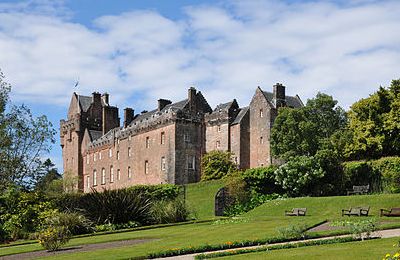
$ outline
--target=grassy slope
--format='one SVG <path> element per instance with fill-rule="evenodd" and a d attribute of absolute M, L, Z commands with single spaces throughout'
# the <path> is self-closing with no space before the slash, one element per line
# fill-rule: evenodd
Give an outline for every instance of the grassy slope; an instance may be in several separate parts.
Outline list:
<path fill-rule="evenodd" d="M 354 242 L 338 244 L 314 246 L 290 249 L 286 249 L 255 253 L 245 254 L 241 255 L 217 258 L 215 259 L 224 259 L 228 260 L 239 259 L 283 259 L 281 260 L 290 259 L 330 259 L 334 260 L 339 259 L 347 260 L 360 259 L 381 259 L 388 253 L 392 254 L 396 252 L 396 248 L 392 246 L 399 241 L 399 238 L 390 238 L 386 239 L 379 239 L 360 242 Z"/>
<path fill-rule="evenodd" d="M 363 206 L 370 206 L 370 216 L 379 216 L 380 212 L 380 208 L 400 207 L 400 194 L 381 194 L 379 195 L 347 196 L 325 197 L 308 197 L 278 200 L 273 201 L 266 203 L 244 215 L 245 216 L 250 217 L 263 218 L 261 217 L 283 216 L 285 210 L 289 210 L 296 207 L 300 208 L 307 207 L 307 216 L 316 216 L 325 217 L 329 219 L 333 219 L 341 217 L 341 209 L 346 209 L 350 207 Z"/>
<path fill-rule="evenodd" d="M 187 189 L 186 196 L 188 204 L 190 209 L 194 210 L 198 219 L 205 219 L 214 217 L 214 197 L 219 188 L 223 187 L 223 181 L 219 180 L 215 181 L 212 181 L 196 183 L 187 185 Z"/>
<path fill-rule="evenodd" d="M 372 206 L 372 214 L 378 214 L 379 207 L 399 206 L 400 195 L 383 195 L 376 195 L 341 197 L 301 198 L 274 201 L 267 203 L 244 215 L 249 221 L 242 223 L 232 223 L 220 225 L 214 225 L 210 223 L 203 223 L 181 226 L 177 226 L 115 234 L 72 239 L 68 246 L 91 243 L 95 243 L 138 238 L 153 238 L 158 239 L 144 244 L 120 248 L 99 250 L 90 252 L 68 254 L 61 256 L 57 256 L 57 259 L 109 259 L 110 254 L 115 259 L 146 255 L 144 254 L 174 248 L 203 245 L 207 243 L 211 244 L 242 240 L 276 236 L 278 227 L 283 227 L 293 224 L 304 223 L 310 225 L 315 224 L 325 219 L 339 218 L 341 209 L 349 206 L 368 205 Z M 188 188 L 188 201 L 196 205 L 192 205 L 198 209 L 200 217 L 204 218 L 212 216 L 212 208 L 213 202 L 202 201 L 205 196 L 213 199 L 214 192 L 208 191 L 210 187 L 199 188 L 194 185 Z M 40 249 L 38 244 L 28 245 L 1 248 L 0 256 L 12 253 L 23 252 Z M 283 217 L 284 210 L 293 207 L 307 207 L 309 215 L 305 217 Z M 215 191 L 219 187 L 214 187 Z"/>

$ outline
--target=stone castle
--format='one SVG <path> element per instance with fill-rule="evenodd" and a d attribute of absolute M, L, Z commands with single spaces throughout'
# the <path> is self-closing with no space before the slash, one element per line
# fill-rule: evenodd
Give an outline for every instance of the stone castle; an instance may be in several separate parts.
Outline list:
<path fill-rule="evenodd" d="M 269 165 L 274 163 L 270 150 L 270 132 L 279 108 L 285 106 L 297 108 L 304 105 L 298 96 L 285 96 L 285 86 L 279 83 L 273 86 L 273 92 L 267 92 L 257 88 L 249 106 L 240 108 L 236 100 L 218 105 L 213 111 L 202 94 L 194 88 L 189 88 L 187 98 L 175 103 L 165 99 L 159 99 L 157 108 L 151 111 L 146 111 L 136 114 L 132 108 L 124 108 L 123 127 L 120 123 L 118 108 L 110 105 L 108 94 L 93 93 L 91 97 L 73 93 L 68 112 L 68 119 L 60 121 L 60 134 L 63 159 L 64 172 L 76 179 L 75 189 L 86 192 L 96 189 L 116 189 L 139 184 L 159 184 L 163 183 L 182 184 L 200 181 L 201 174 L 201 159 L 204 154 L 213 150 L 229 151 L 233 153 L 233 159 L 239 168 L 243 169 Z"/>

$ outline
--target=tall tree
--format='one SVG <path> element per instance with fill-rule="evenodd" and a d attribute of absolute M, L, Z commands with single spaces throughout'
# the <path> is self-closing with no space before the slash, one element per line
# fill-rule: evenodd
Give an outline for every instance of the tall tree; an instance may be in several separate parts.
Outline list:
<path fill-rule="evenodd" d="M 4 79 L 4 75 L 0 72 L 0 191 L 10 184 L 14 184 L 26 188 L 31 188 L 43 174 L 41 170 L 43 166 L 43 162 L 42 158 L 44 154 L 50 151 L 50 144 L 54 142 L 55 131 L 52 126 L 45 116 L 34 117 L 29 109 L 25 105 L 17 106 L 10 104 L 9 96 L 10 86 Z"/>
<path fill-rule="evenodd" d="M 400 80 L 393 80 L 389 88 L 380 87 L 378 91 L 366 98 L 359 100 L 351 106 L 349 113 L 349 129 L 352 133 L 352 137 L 346 148 L 349 152 L 349 159 L 377 158 L 383 156 L 396 155 L 400 155 Z"/>
<path fill-rule="evenodd" d="M 294 156 L 312 156 L 316 154 L 319 149 L 328 147 L 330 138 L 336 131 L 344 128 L 347 123 L 347 119 L 345 111 L 337 105 L 337 101 L 330 96 L 322 93 L 318 93 L 315 98 L 308 100 L 306 106 L 297 109 L 289 108 L 284 108 L 280 109 L 279 113 L 274 123 L 271 134 L 271 147 L 273 155 L 286 159 L 288 159 Z"/>

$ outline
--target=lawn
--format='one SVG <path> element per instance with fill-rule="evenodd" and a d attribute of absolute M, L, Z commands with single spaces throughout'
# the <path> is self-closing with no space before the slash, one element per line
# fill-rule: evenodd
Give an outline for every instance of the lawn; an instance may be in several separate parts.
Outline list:
<path fill-rule="evenodd" d="M 244 220 L 237 223 L 216 224 L 212 222 L 175 226 L 121 233 L 78 238 L 72 239 L 67 246 L 72 246 L 93 243 L 99 243 L 120 240 L 144 238 L 151 238 L 155 240 L 142 244 L 110 249 L 103 249 L 94 251 L 60 255 L 52 258 L 63 259 L 109 259 L 111 255 L 115 260 L 131 257 L 144 256 L 149 253 L 163 250 L 208 244 L 220 244 L 228 242 L 278 236 L 277 228 L 300 224 L 314 225 L 326 219 L 336 219 L 340 218 L 341 209 L 351 206 L 370 205 L 372 214 L 377 216 L 381 207 L 390 207 L 399 206 L 400 194 L 383 194 L 379 195 L 351 196 L 347 197 L 313 197 L 278 200 L 269 202 L 243 215 Z M 219 184 L 213 181 L 212 188 L 193 185 L 188 188 L 187 196 L 189 203 L 193 203 L 198 210 L 199 215 L 203 218 L 212 217 L 212 203 L 208 201 L 214 197 L 210 190 L 217 190 Z M 42 249 L 38 244 L 31 244 L 9 247 L 0 248 L 0 256 L 21 252 L 25 252 Z M 308 207 L 308 212 L 306 217 L 284 217 L 284 211 L 293 207 Z M 387 218 L 381 218 L 385 221 L 393 219 Z M 206 195 L 208 199 L 201 197 Z"/>
<path fill-rule="evenodd" d="M 220 257 L 214 259 L 224 259 L 228 260 L 241 259 L 282 259 L 330 259 L 334 260 L 339 259 L 348 260 L 359 259 L 382 259 L 387 253 L 394 254 L 398 248 L 392 246 L 398 243 L 399 238 L 387 238 L 385 239 L 376 239 L 367 241 L 353 242 L 337 244 L 313 246 L 289 249 L 274 250 L 256 253 L 252 253 L 233 256 Z"/>

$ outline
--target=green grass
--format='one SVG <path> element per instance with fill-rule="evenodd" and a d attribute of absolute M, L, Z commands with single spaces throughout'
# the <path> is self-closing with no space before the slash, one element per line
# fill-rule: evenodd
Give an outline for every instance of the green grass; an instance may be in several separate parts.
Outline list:
<path fill-rule="evenodd" d="M 215 195 L 219 188 L 224 186 L 223 180 L 214 180 L 216 181 L 211 181 L 196 183 L 191 184 L 187 185 L 186 196 L 187 201 L 190 209 L 195 211 L 198 219 L 208 219 L 214 217 L 214 199 Z"/>
<path fill-rule="evenodd" d="M 324 197 L 307 197 L 286 199 L 270 201 L 247 213 L 243 216 L 259 218 L 266 218 L 279 216 L 283 216 L 285 210 L 289 210 L 292 208 L 307 208 L 307 216 L 314 216 L 325 217 L 329 219 L 336 219 L 341 217 L 341 209 L 348 209 L 349 207 L 364 206 L 370 206 L 371 208 L 369 214 L 371 216 L 379 217 L 380 209 L 383 208 L 400 207 L 400 194 L 381 194 L 377 195 L 368 195 L 346 196 Z"/>
<path fill-rule="evenodd" d="M 399 206 L 400 194 L 383 194 L 379 195 L 351 196 L 347 197 L 313 197 L 289 199 L 269 202 L 244 215 L 248 222 L 230 223 L 216 225 L 212 223 L 200 223 L 143 230 L 98 236 L 84 237 L 72 239 L 67 246 L 73 246 L 92 243 L 98 243 L 129 239 L 150 238 L 155 240 L 143 244 L 110 249 L 104 249 L 88 252 L 65 254 L 49 258 L 60 259 L 109 259 L 111 255 L 113 259 L 118 259 L 141 256 L 154 252 L 162 251 L 174 248 L 178 248 L 208 244 L 220 244 L 232 241 L 239 241 L 278 236 L 277 228 L 300 224 L 314 225 L 326 219 L 340 219 L 341 209 L 352 206 L 371 205 L 371 214 L 378 215 L 381 207 L 390 207 Z M 213 217 L 213 202 L 215 192 L 221 183 L 211 181 L 210 185 L 202 183 L 194 185 L 188 185 L 187 196 L 188 201 L 197 209 L 200 218 Z M 32 244 L 0 248 L 0 256 L 22 252 L 26 252 L 42 249 L 38 244 Z M 308 212 L 306 217 L 284 217 L 284 211 L 293 207 L 308 207 Z M 394 225 L 398 224 L 400 219 L 386 218 L 381 220 L 391 220 Z"/>
<path fill-rule="evenodd" d="M 228 260 L 241 259 L 283 259 L 330 259 L 334 260 L 339 259 L 343 260 L 350 259 L 348 260 L 361 259 L 382 259 L 387 253 L 394 254 L 398 248 L 393 247 L 399 240 L 399 238 L 388 238 L 386 239 L 375 239 L 366 241 L 352 242 L 336 244 L 313 246 L 290 249 L 285 249 L 254 253 L 245 254 L 233 256 L 229 256 L 217 258 L 215 259 L 224 259 Z"/>

